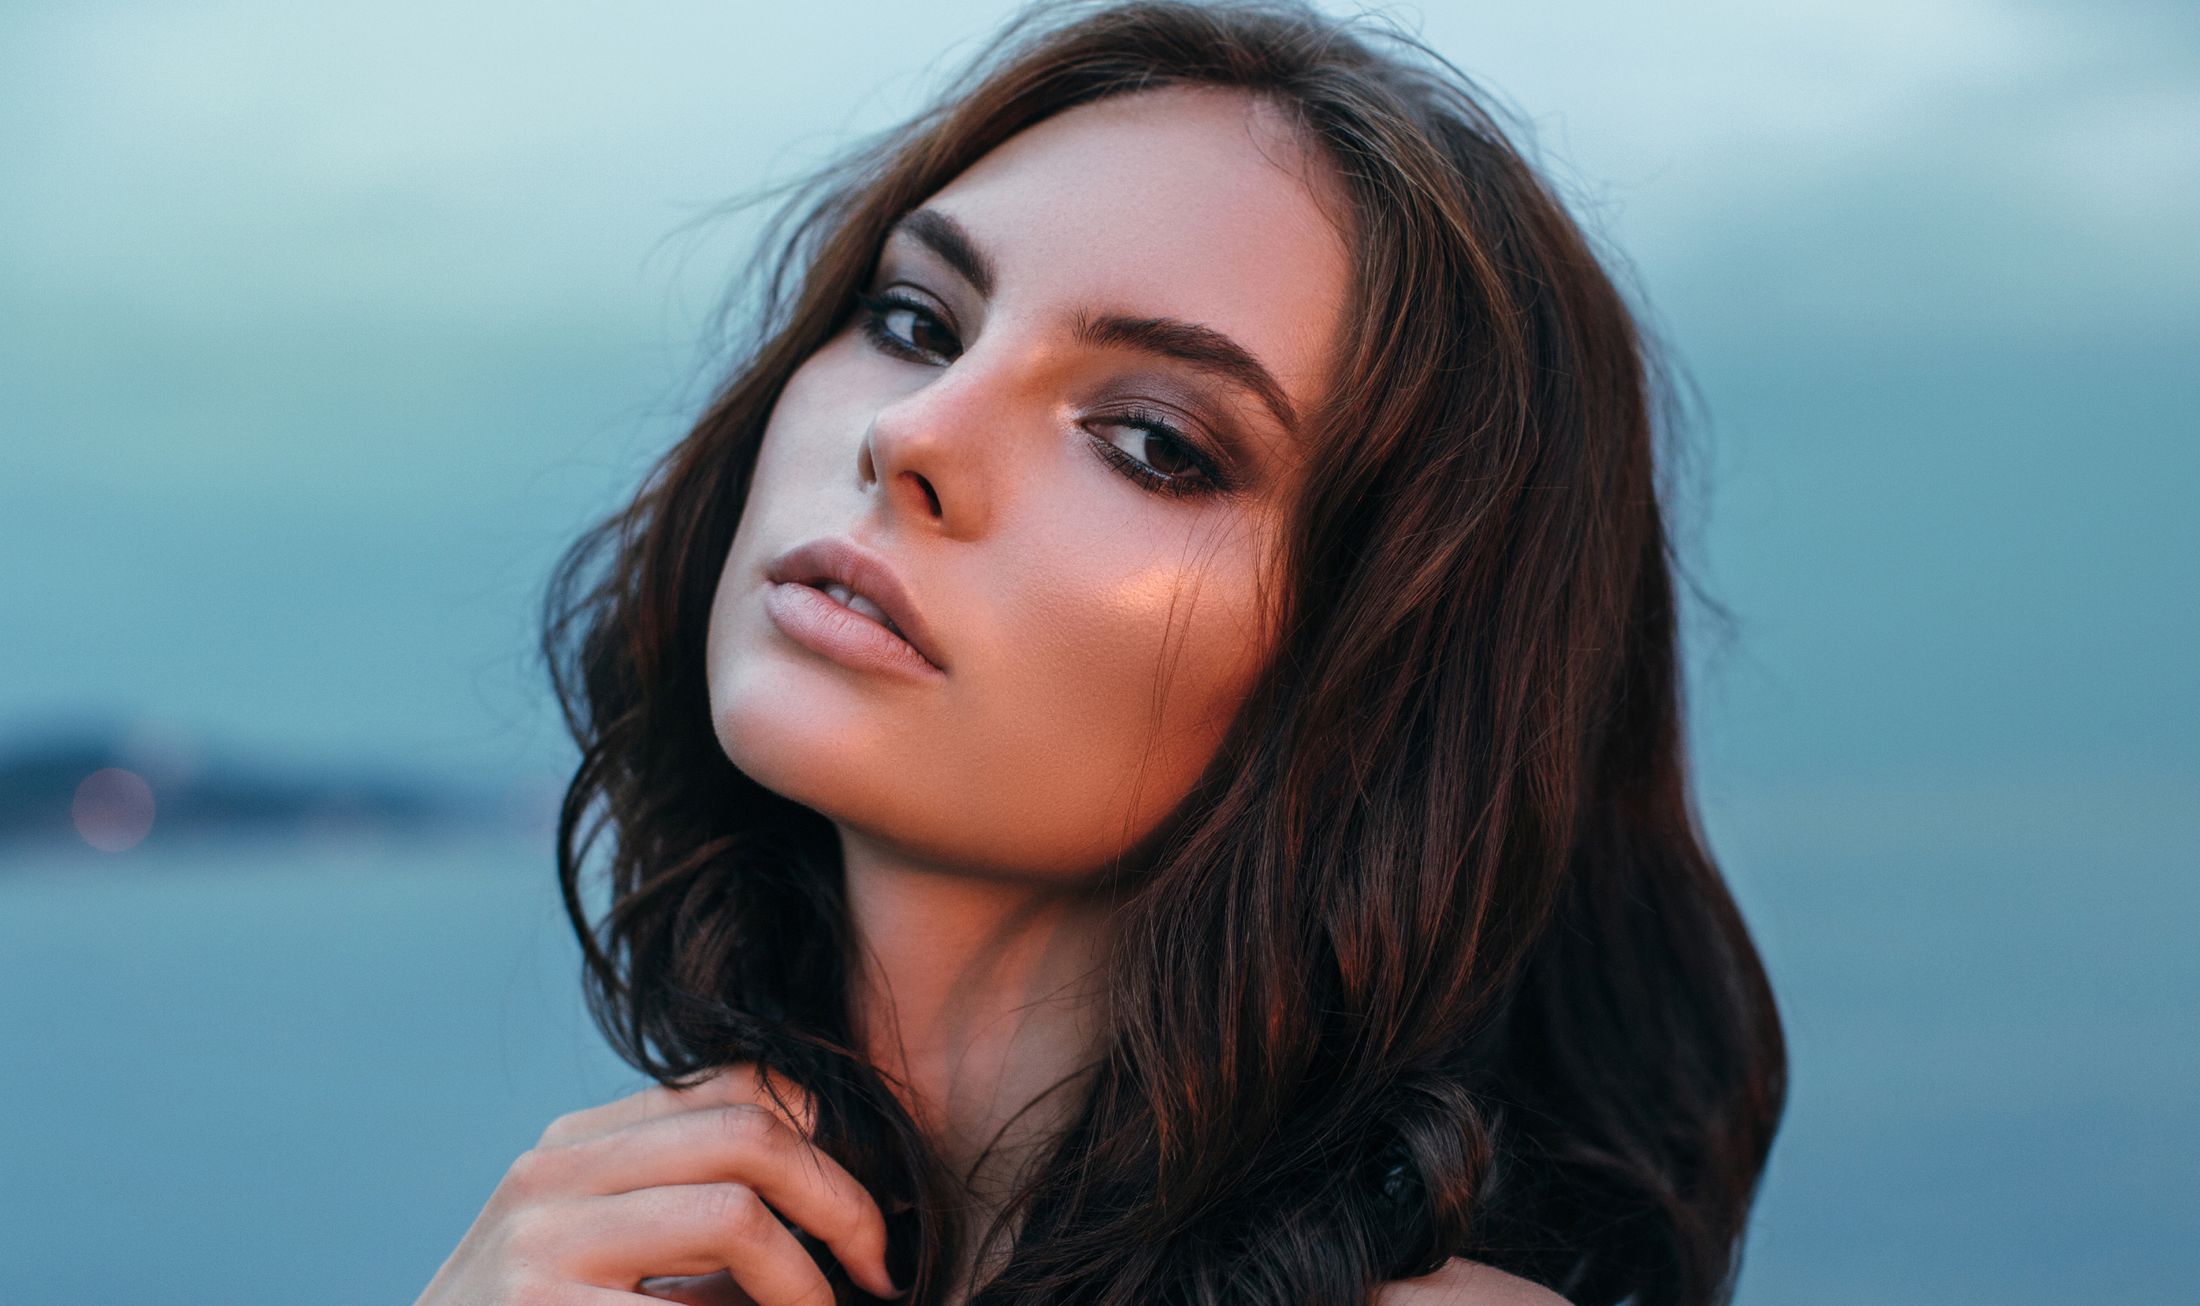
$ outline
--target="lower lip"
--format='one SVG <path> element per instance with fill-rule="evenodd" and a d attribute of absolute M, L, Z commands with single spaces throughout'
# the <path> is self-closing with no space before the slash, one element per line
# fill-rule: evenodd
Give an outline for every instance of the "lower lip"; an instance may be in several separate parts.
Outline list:
<path fill-rule="evenodd" d="M 924 681 L 936 681 L 946 675 L 906 641 L 875 620 L 837 602 L 815 587 L 799 583 L 771 582 L 764 593 L 764 607 L 776 626 L 794 642 L 851 669 L 887 673 Z"/>

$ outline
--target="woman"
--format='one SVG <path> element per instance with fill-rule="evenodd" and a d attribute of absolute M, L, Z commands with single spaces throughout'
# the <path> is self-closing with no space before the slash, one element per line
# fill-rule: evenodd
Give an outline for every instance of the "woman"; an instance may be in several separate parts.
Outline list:
<path fill-rule="evenodd" d="M 1337 22 L 1306 6 L 1163 3 L 1027 8 L 933 108 L 826 171 L 769 265 L 759 331 L 708 410 L 631 505 L 574 547 L 553 584 L 544 648 L 583 757 L 560 822 L 560 873 L 600 1025 L 657 1088 L 558 1120 L 512 1168 L 421 1303 L 824 1302 L 894 1294 L 930 1303 L 1706 1303 L 1724 1299 L 1785 1092 L 1782 1038 L 1763 970 L 1691 819 L 1681 727 L 1673 587 L 1652 459 L 1657 379 L 1625 306 L 1578 230 L 1448 65 L 1407 36 Z M 609 904 L 599 920 L 582 906 L 580 865 L 607 828 Z"/>

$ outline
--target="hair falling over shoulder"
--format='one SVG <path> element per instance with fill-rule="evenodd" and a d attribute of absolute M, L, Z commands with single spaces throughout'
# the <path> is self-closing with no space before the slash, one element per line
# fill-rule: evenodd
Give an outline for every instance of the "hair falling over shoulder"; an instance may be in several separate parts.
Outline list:
<path fill-rule="evenodd" d="M 927 109 L 808 177 L 776 214 L 752 265 L 755 324 L 707 409 L 626 506 L 575 542 L 551 579 L 541 646 L 581 758 L 559 821 L 558 869 L 596 1020 L 629 1063 L 668 1084 L 733 1061 L 757 1061 L 806 1085 L 820 1105 L 818 1141 L 889 1207 L 913 1202 L 922 1216 L 915 1303 L 928 1303 L 978 1232 L 943 1216 L 950 1177 L 848 1033 L 838 849 L 824 818 L 763 788 L 730 764 L 710 730 L 704 624 L 775 396 L 794 369 L 837 329 L 889 224 L 1010 135 L 1072 105 L 1161 85 L 1212 84 L 1270 98 L 1327 154 L 1350 195 L 1357 267 L 1337 385 L 1308 424 L 1315 462 L 1289 532 L 1282 643 L 1201 782 L 1142 855 L 1109 973 L 1112 1042 L 1074 1125 L 1017 1196 L 1021 1227 L 973 1305 L 1365 1302 L 1375 1286 L 1465 1255 L 1546 1285 L 1579 1305 L 1697 1306 L 1726 1300 L 1786 1092 L 1783 1033 L 1764 969 L 1692 814 L 1683 724 L 1675 574 L 1655 447 L 1668 423 L 1670 383 L 1589 241 L 1455 67 L 1396 29 L 1297 3 L 1038 3 L 1020 11 Z M 582 866 L 605 833 L 605 910 L 593 919 L 583 901 Z"/>

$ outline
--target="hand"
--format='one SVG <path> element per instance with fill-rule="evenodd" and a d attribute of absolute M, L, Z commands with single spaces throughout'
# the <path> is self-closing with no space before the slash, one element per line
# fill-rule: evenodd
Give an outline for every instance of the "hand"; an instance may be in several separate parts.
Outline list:
<path fill-rule="evenodd" d="M 513 1164 L 414 1306 L 617 1306 L 670 1299 L 698 1306 L 831 1306 L 832 1286 L 788 1223 L 821 1240 L 859 1285 L 883 1298 L 899 1295 L 886 1270 L 887 1229 L 880 1207 L 846 1170 L 809 1141 L 816 1115 L 802 1091 L 778 1076 L 771 1081 L 796 1114 L 789 1116 L 775 1104 L 752 1065 L 743 1062 L 681 1091 L 655 1086 L 617 1101 L 561 1116 Z"/>

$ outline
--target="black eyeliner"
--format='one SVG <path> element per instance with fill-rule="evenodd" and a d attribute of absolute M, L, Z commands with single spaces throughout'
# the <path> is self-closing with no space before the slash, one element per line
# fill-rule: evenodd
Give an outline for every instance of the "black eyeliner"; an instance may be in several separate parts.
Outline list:
<path fill-rule="evenodd" d="M 1237 479 L 1225 460 L 1219 461 L 1196 440 L 1172 423 L 1143 409 L 1119 416 L 1093 418 L 1094 422 L 1138 429 L 1167 440 L 1179 447 L 1199 471 L 1199 481 L 1156 471 L 1132 458 L 1110 442 L 1094 437 L 1102 458 L 1141 486 L 1169 497 L 1225 496 L 1237 491 Z M 903 308 L 930 318 L 938 326 L 946 325 L 932 309 L 916 299 L 888 290 L 874 293 L 858 289 L 853 296 L 858 309 L 858 326 L 873 345 L 896 357 L 919 362 L 932 362 L 931 355 L 883 328 L 884 314 Z"/>

